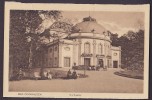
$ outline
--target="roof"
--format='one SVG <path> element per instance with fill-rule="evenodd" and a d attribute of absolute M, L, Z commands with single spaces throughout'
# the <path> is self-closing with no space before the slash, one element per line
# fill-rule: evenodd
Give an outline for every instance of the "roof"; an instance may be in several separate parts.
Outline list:
<path fill-rule="evenodd" d="M 90 17 L 83 18 L 83 21 L 75 25 L 72 29 L 73 33 L 79 32 L 84 33 L 90 32 L 89 33 L 91 32 L 92 34 L 93 32 L 96 33 L 101 33 L 101 34 L 105 32 L 106 30 L 103 26 L 97 23 L 96 19 L 93 18 L 89 16 Z"/>

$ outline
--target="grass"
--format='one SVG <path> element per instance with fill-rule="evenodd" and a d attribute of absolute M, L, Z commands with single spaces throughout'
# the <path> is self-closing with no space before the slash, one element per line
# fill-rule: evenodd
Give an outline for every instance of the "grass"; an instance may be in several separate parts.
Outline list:
<path fill-rule="evenodd" d="M 126 70 L 124 71 L 118 71 L 114 73 L 114 74 L 125 77 L 137 79 L 143 79 L 143 73 L 141 72 L 134 71 Z"/>

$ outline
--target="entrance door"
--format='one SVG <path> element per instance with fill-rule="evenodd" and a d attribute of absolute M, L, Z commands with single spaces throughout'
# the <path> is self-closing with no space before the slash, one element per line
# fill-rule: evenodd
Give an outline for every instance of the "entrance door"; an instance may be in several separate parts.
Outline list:
<path fill-rule="evenodd" d="M 98 62 L 98 64 L 101 65 L 99 66 L 103 68 L 104 64 L 103 66 L 103 59 L 99 59 Z"/>
<path fill-rule="evenodd" d="M 118 61 L 113 61 L 113 68 L 118 68 Z"/>
<path fill-rule="evenodd" d="M 90 58 L 84 58 L 84 65 L 86 66 L 90 66 Z"/>
<path fill-rule="evenodd" d="M 70 67 L 70 57 L 64 57 L 64 67 Z"/>

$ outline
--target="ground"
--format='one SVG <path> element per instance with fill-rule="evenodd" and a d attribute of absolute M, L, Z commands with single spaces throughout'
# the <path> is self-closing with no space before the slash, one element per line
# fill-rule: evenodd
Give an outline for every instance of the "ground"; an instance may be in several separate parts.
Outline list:
<path fill-rule="evenodd" d="M 108 69 L 108 71 L 87 71 L 86 74 L 90 76 L 86 78 L 79 78 L 75 80 L 53 79 L 55 80 L 28 80 L 14 81 L 10 81 L 9 85 L 9 89 L 10 91 L 25 92 L 79 92 L 90 93 L 88 92 L 97 93 L 142 93 L 143 91 L 143 80 L 130 78 L 119 76 L 114 74 L 115 71 L 118 71 L 118 69 Z M 82 71 L 77 71 L 80 73 L 85 73 Z"/>

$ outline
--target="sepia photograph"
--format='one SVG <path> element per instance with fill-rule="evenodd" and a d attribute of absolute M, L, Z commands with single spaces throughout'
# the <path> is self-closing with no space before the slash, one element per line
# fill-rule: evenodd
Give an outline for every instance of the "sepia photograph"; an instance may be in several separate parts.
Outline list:
<path fill-rule="evenodd" d="M 149 5 L 114 5 L 72 4 L 29 4 L 10 2 L 5 2 L 5 16 L 4 51 L 4 89 L 3 96 L 8 97 L 29 97 L 62 98 L 134 98 L 144 99 L 148 98 L 149 52 Z"/>

